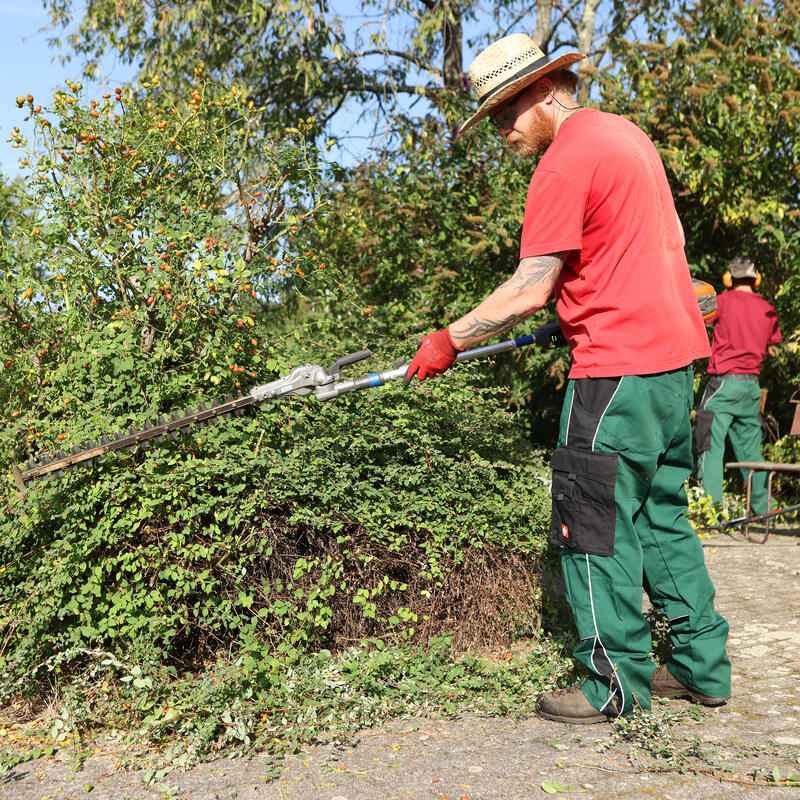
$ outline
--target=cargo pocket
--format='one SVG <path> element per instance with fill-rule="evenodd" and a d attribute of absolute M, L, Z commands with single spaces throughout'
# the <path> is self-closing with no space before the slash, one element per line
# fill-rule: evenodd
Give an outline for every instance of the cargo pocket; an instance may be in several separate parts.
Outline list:
<path fill-rule="evenodd" d="M 616 518 L 615 495 L 618 455 L 586 451 L 561 446 L 553 454 L 551 465 L 553 471 L 552 486 L 552 517 L 551 540 L 558 544 L 586 554 L 605 556 L 614 555 L 614 534 Z"/>
<path fill-rule="evenodd" d="M 695 441 L 698 454 L 711 451 L 711 436 L 714 413 L 713 411 L 697 410 L 695 418 Z"/>

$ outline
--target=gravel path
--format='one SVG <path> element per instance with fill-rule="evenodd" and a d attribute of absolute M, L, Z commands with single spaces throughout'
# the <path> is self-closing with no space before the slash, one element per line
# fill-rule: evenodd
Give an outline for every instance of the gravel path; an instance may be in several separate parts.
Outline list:
<path fill-rule="evenodd" d="M 163 784 L 145 787 L 140 773 L 118 770 L 112 757 L 91 757 L 77 773 L 56 756 L 21 765 L 0 779 L 0 798 L 11 800 L 107 800 L 182 798 L 189 800 L 355 800 L 374 798 L 378 800 L 516 800 L 581 791 L 587 798 L 652 798 L 704 800 L 747 797 L 800 798 L 800 788 L 754 784 L 752 774 L 800 774 L 800 535 L 779 530 L 763 545 L 747 543 L 738 536 L 721 535 L 704 541 L 706 560 L 717 588 L 717 606 L 731 625 L 729 651 L 733 665 L 733 697 L 725 707 L 691 715 L 671 728 L 652 727 L 652 740 L 668 757 L 673 737 L 682 750 L 693 745 L 703 753 L 691 761 L 705 772 L 659 771 L 654 765 L 669 763 L 632 747 L 631 741 L 615 741 L 613 725 L 569 726 L 532 717 L 517 721 L 466 715 L 454 720 L 401 720 L 361 733 L 352 747 L 317 746 L 287 761 L 276 780 L 266 780 L 267 766 L 263 758 L 220 760 L 166 775 Z M 685 701 L 675 700 L 659 706 L 659 714 L 679 709 L 698 710 Z"/>

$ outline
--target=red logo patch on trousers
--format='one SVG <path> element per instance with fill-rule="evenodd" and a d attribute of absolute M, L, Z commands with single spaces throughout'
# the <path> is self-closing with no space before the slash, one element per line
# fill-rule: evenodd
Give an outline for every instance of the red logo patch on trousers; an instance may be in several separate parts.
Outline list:
<path fill-rule="evenodd" d="M 567 525 L 562 523 L 561 528 L 561 532 L 563 537 L 567 539 L 569 538 L 569 530 Z"/>

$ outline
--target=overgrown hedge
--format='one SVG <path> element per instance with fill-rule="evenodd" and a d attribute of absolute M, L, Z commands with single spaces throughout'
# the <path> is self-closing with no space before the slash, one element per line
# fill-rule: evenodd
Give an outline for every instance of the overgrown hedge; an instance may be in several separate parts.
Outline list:
<path fill-rule="evenodd" d="M 192 669 L 222 653 L 247 654 L 255 661 L 289 650 L 340 649 L 370 636 L 388 642 L 418 641 L 452 630 L 459 649 L 492 643 L 537 625 L 539 592 L 536 574 L 544 545 L 549 501 L 546 471 L 539 457 L 514 435 L 514 421 L 490 391 L 470 385 L 466 369 L 413 391 L 387 386 L 369 397 L 343 398 L 325 405 L 301 399 L 279 401 L 248 415 L 184 434 L 137 455 L 108 456 L 91 471 L 67 472 L 62 480 L 40 483 L 21 500 L 6 492 L 3 499 L 13 507 L 0 524 L 0 602 L 3 638 L 0 660 L 6 693 L 31 689 L 51 659 L 66 651 L 104 650 L 127 662 Z"/>
<path fill-rule="evenodd" d="M 0 193 L 0 701 L 57 710 L 50 734 L 59 745 L 101 728 L 133 742 L 180 739 L 186 757 L 253 745 L 281 752 L 282 742 L 373 723 L 387 714 L 469 702 L 503 711 L 509 700 L 556 682 L 566 669 L 557 647 L 539 643 L 507 669 L 458 653 L 507 643 L 541 628 L 539 573 L 548 554 L 549 472 L 485 367 L 457 366 L 441 378 L 403 389 L 396 384 L 321 404 L 312 397 L 282 399 L 206 427 L 186 429 L 145 451 L 119 453 L 17 493 L 9 468 L 219 396 L 273 380 L 308 360 L 323 365 L 366 344 L 379 351 L 372 363 L 347 368 L 348 376 L 383 368 L 415 348 L 404 309 L 400 326 L 361 294 L 346 253 L 332 259 L 308 237 L 320 201 L 320 155 L 305 137 L 314 126 L 304 121 L 274 139 L 255 138 L 260 110 L 235 90 L 206 80 L 199 64 L 184 98 L 171 97 L 154 82 L 87 101 L 73 81 L 44 109 L 32 97 L 18 100 L 37 128 L 35 148 L 15 130 L 13 142 L 26 156 L 28 175 Z"/>

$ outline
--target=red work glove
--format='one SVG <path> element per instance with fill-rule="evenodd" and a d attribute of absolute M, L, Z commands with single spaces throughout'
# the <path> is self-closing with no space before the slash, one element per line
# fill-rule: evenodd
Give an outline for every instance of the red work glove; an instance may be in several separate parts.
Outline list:
<path fill-rule="evenodd" d="M 418 378 L 422 380 L 445 371 L 452 365 L 461 349 L 456 347 L 449 332 L 448 328 L 428 334 L 420 341 L 420 347 L 410 364 L 404 382 L 404 387 L 407 387 L 412 377 L 416 374 Z"/>

